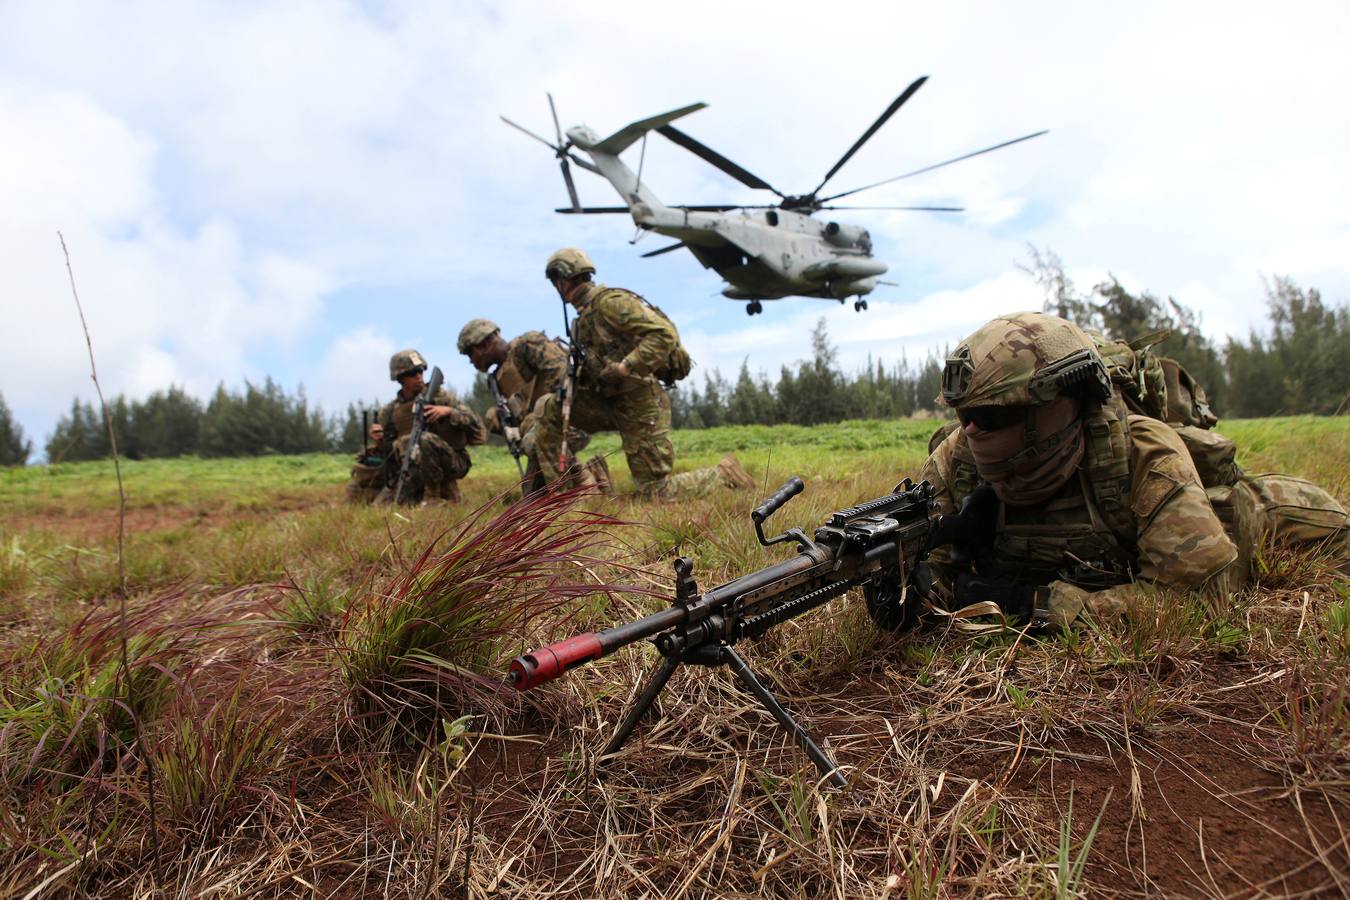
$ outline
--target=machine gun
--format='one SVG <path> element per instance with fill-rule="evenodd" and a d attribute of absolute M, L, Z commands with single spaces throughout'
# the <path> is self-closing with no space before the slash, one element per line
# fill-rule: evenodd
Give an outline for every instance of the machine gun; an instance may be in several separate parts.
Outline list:
<path fill-rule="evenodd" d="M 487 374 L 487 383 L 493 395 L 499 423 L 501 425 L 507 446 L 516 463 L 523 484 L 525 478 L 525 471 L 521 459 L 525 452 L 519 434 L 520 421 L 512 409 L 508 400 L 500 388 L 495 371 Z M 513 440 L 506 429 L 512 429 L 516 435 Z"/>
<path fill-rule="evenodd" d="M 904 481 L 889 494 L 834 513 L 809 537 L 798 527 L 766 539 L 762 524 L 804 487 L 801 479 L 794 476 L 750 514 L 760 544 L 766 547 L 792 540 L 798 546 L 798 555 L 707 591 L 698 590 L 689 558 L 675 559 L 676 593 L 670 609 L 601 632 L 578 635 L 516 658 L 510 665 L 510 680 L 518 690 L 527 690 L 639 640 L 650 639 L 663 658 L 604 751 L 607 756 L 621 748 L 680 664 L 727 666 L 811 758 L 820 772 L 838 786 L 847 784 L 837 767 L 756 677 L 733 647 L 738 640 L 760 638 L 773 627 L 822 605 L 856 587 L 863 588 L 873 618 L 896 626 L 902 617 L 913 621 L 920 601 L 906 594 L 918 565 L 932 548 L 951 543 L 964 544 L 981 530 L 965 505 L 958 515 L 936 516 L 931 483 Z"/>
<path fill-rule="evenodd" d="M 420 440 L 426 425 L 424 410 L 441 388 L 443 383 L 443 375 L 439 367 L 433 367 L 431 377 L 423 393 L 414 400 L 413 411 L 413 423 L 403 457 L 395 491 L 394 501 L 396 505 L 400 502 L 402 490 L 413 462 L 420 457 Z"/>

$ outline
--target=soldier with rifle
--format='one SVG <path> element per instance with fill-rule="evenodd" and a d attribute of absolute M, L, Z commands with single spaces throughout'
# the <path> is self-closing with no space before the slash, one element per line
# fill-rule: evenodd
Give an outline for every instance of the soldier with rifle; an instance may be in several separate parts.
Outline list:
<path fill-rule="evenodd" d="M 368 410 L 362 409 L 361 433 L 363 440 L 363 446 L 361 452 L 357 454 L 346 489 L 347 502 L 358 504 L 372 503 L 384 487 L 385 477 L 384 459 L 380 454 L 377 442 L 372 442 Z"/>
<path fill-rule="evenodd" d="M 466 446 L 485 443 L 486 433 L 480 418 L 441 384 L 440 369 L 434 369 L 431 384 L 423 380 L 427 365 L 420 352 L 410 349 L 394 354 L 390 362 L 390 378 L 399 383 L 400 389 L 395 399 L 383 407 L 369 434 L 384 461 L 386 481 L 375 502 L 417 503 L 432 499 L 454 502 L 460 499 L 458 481 L 468 473 L 471 463 Z"/>
<path fill-rule="evenodd" d="M 544 400 L 562 390 L 569 357 L 564 346 L 539 331 L 529 331 L 507 342 L 502 336 L 498 324 L 484 318 L 475 318 L 464 326 L 458 337 L 458 351 L 467 357 L 477 370 L 486 374 L 495 404 L 486 417 L 488 430 L 503 437 L 519 468 L 524 494 L 543 488 L 544 480 L 537 457 L 535 428 Z M 603 456 L 595 456 L 584 466 L 577 466 L 576 453 L 587 446 L 589 435 L 577 428 L 569 428 L 567 444 L 570 456 L 567 470 L 575 473 L 574 484 L 595 485 L 607 493 L 610 489 L 608 469 Z"/>
<path fill-rule="evenodd" d="M 544 401 L 537 428 L 538 460 L 546 482 L 555 480 L 568 466 L 568 429 L 573 426 L 592 434 L 601 431 L 618 431 L 637 492 L 648 496 L 701 492 L 717 486 L 748 488 L 754 484 L 731 453 L 716 466 L 672 476 L 674 452 L 670 439 L 671 406 L 666 387 L 687 376 L 693 365 L 673 323 L 661 310 L 633 292 L 594 282 L 595 265 L 582 250 L 566 248 L 554 252 L 546 262 L 545 275 L 563 301 L 565 324 L 568 304 L 576 309 L 576 319 L 567 325 L 570 353 L 561 393 Z"/>

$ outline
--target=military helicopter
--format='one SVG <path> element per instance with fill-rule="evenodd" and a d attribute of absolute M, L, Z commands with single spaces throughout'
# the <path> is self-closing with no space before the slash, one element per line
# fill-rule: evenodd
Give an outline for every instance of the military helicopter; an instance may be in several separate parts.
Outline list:
<path fill-rule="evenodd" d="M 707 106 L 700 102 L 632 123 L 603 139 L 584 124 L 568 129 L 564 138 L 552 95 L 547 95 L 556 135 L 556 144 L 503 116 L 502 121 L 551 148 L 558 160 L 571 205 L 555 211 L 564 214 L 629 214 L 638 228 L 677 238 L 677 243 L 641 255 L 646 259 L 686 247 L 704 267 L 717 271 L 726 281 L 721 294 L 732 300 L 745 301 L 748 315 L 762 313 L 762 301 L 798 296 L 844 301 L 853 296 L 855 311 L 867 309 L 866 295 L 874 290 L 889 267 L 871 256 L 871 236 L 864 227 L 814 218 L 815 212 L 842 210 L 916 210 L 960 213 L 962 207 L 934 206 L 857 207 L 828 205 L 834 201 L 1047 134 L 1042 130 L 857 188 L 821 197 L 823 188 L 862 147 L 927 81 L 927 75 L 913 81 L 843 155 L 810 193 L 786 194 L 670 124 Z M 641 179 L 648 133 L 654 131 L 751 188 L 771 191 L 779 197 L 778 203 L 758 205 L 715 204 L 666 206 Z M 586 208 L 580 202 L 568 162 L 608 179 L 627 206 Z M 639 140 L 644 143 L 636 174 L 620 158 L 620 154 Z M 572 148 L 586 152 L 589 161 L 578 156 Z"/>

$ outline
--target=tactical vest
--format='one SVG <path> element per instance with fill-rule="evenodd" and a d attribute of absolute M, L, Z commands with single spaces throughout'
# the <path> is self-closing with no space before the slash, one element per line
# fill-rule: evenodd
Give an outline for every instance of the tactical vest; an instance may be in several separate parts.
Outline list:
<path fill-rule="evenodd" d="M 398 438 L 403 438 L 411 433 L 413 425 L 413 410 L 415 398 L 405 399 L 400 395 L 385 408 L 382 420 L 387 416 L 388 422 L 382 421 L 386 428 L 391 422 Z M 436 423 L 428 423 L 425 430 L 438 436 L 452 448 L 461 449 L 467 447 L 468 439 L 462 430 L 451 425 L 444 420 Z M 442 388 L 430 401 L 430 405 L 450 405 L 455 402 L 453 396 Z"/>
<path fill-rule="evenodd" d="M 634 297 L 666 323 L 675 339 L 674 345 L 661 365 L 653 370 L 653 376 L 663 383 L 669 385 L 688 376 L 692 369 L 692 360 L 680 341 L 677 329 L 673 322 L 662 310 L 640 295 L 625 289 L 599 286 L 586 309 L 581 311 L 574 324 L 573 332 L 587 352 L 586 366 L 589 377 L 594 379 L 606 365 L 623 361 L 639 343 L 637 336 L 611 329 L 593 310 L 600 300 L 627 296 Z"/>
<path fill-rule="evenodd" d="M 1000 504 L 993 559 L 999 569 L 1039 583 L 1051 581 L 1076 561 L 1124 581 L 1137 554 L 1137 524 L 1129 505 L 1131 484 L 1128 412 L 1117 396 L 1083 417 L 1084 455 L 1076 478 L 1071 478 L 1050 500 L 1023 509 Z M 959 432 L 953 451 L 952 501 L 958 506 L 981 480 L 963 432 Z"/>
<path fill-rule="evenodd" d="M 567 366 L 567 350 L 556 340 L 548 339 L 538 332 L 532 332 L 539 335 L 538 346 L 545 358 L 547 369 L 557 373 L 556 381 L 545 378 L 542 370 L 530 381 L 525 380 L 514 363 L 518 343 L 525 344 L 527 335 L 522 335 L 514 339 L 509 346 L 506 360 L 502 365 L 499 374 L 499 385 L 506 396 L 510 398 L 513 411 L 518 403 L 522 409 L 516 413 L 520 417 L 532 411 L 539 399 L 552 393 L 561 385 Z M 515 377 L 510 387 L 505 379 L 508 372 Z"/>

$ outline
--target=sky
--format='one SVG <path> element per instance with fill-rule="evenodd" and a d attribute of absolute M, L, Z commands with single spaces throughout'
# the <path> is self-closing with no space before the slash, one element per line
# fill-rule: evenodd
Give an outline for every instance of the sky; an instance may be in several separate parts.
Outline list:
<path fill-rule="evenodd" d="M 557 246 L 583 246 L 597 262 L 600 280 L 641 292 L 671 315 L 702 372 L 770 371 L 808 355 L 811 327 L 823 315 L 845 369 L 941 352 L 997 313 L 1041 307 L 1043 295 L 1023 270 L 1030 245 L 1057 253 L 1080 288 L 1111 276 L 1198 309 L 1210 334 L 1243 336 L 1266 325 L 1265 280 L 1283 274 L 1339 303 L 1350 297 L 1350 119 L 1344 112 L 1350 3 L 1255 3 L 710 3 L 227 2 L 116 3 L 0 0 L 0 298 L 8 339 L 0 359 L 0 393 L 38 448 L 73 397 L 93 398 L 88 358 L 56 232 L 65 234 L 105 393 L 141 397 L 175 383 L 198 395 L 270 376 L 331 410 L 391 394 L 386 361 L 397 348 L 416 347 L 463 389 L 474 373 L 454 342 L 468 318 L 490 316 L 508 337 L 533 328 L 559 333 L 563 314 L 541 268 Z M 499 122 L 501 113 L 545 135 L 552 130 L 545 93 L 553 92 L 564 128 L 583 123 L 605 135 L 632 121 L 700 100 L 709 104 L 679 127 L 786 191 L 807 191 L 903 88 L 922 74 L 930 80 L 829 184 L 842 191 L 1043 128 L 1049 135 L 852 198 L 871 204 L 956 204 L 966 213 L 857 212 L 835 215 L 871 230 L 875 256 L 891 268 L 866 311 L 811 298 L 770 302 L 756 318 L 720 294 L 721 280 L 682 250 L 645 261 L 638 256 L 670 241 L 635 232 L 626 216 L 557 216 L 567 196 L 549 151 Z M 658 136 L 647 147 L 642 179 L 667 203 L 768 202 L 772 195 L 750 190 Z M 608 182 L 576 170 L 583 204 L 617 204 Z"/>

